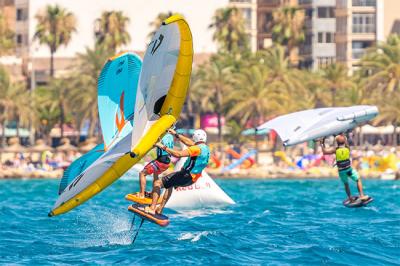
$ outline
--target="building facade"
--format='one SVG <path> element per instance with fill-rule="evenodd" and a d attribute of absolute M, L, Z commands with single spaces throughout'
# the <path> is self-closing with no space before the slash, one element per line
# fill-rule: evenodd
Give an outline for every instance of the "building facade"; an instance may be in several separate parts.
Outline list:
<path fill-rule="evenodd" d="M 304 44 L 300 48 L 301 67 L 308 68 L 315 70 L 322 68 L 332 63 L 337 62 L 345 64 L 351 72 L 358 68 L 360 60 L 368 48 L 376 46 L 378 42 L 385 41 L 388 36 L 393 33 L 400 33 L 400 11 L 400 1 L 394 0 L 299 0 L 298 5 L 305 11 L 306 17 L 305 23 L 306 31 L 306 39 Z"/>
<path fill-rule="evenodd" d="M 297 6 L 304 10 L 306 36 L 305 41 L 299 48 L 299 67 L 316 70 L 334 62 L 345 63 L 349 69 L 356 69 L 359 65 L 359 60 L 368 48 L 380 41 L 384 41 L 390 33 L 400 33 L 400 0 L 216 0 L 194 1 L 187 5 L 182 5 L 181 0 L 148 0 L 144 6 L 142 0 L 120 0 L 116 1 L 102 0 L 90 0 L 78 2 L 67 0 L 0 0 L 0 9 L 5 16 L 9 25 L 15 32 L 15 38 L 16 46 L 14 59 L 0 60 L 10 62 L 15 70 L 18 63 L 23 65 L 21 73 L 29 74 L 34 68 L 37 79 L 45 82 L 49 65 L 49 48 L 38 44 L 34 39 L 36 24 L 35 15 L 45 9 L 46 5 L 58 4 L 74 14 L 77 19 L 77 31 L 73 34 L 71 42 L 66 47 L 60 47 L 55 55 L 56 75 L 61 73 L 73 63 L 77 53 L 85 52 L 86 47 L 92 47 L 94 43 L 94 21 L 106 10 L 122 10 L 126 16 L 131 19 L 127 29 L 131 36 L 132 41 L 123 50 L 144 51 L 148 39 L 147 35 L 151 30 L 149 23 L 161 12 L 172 11 L 182 13 L 190 23 L 194 37 L 195 53 L 203 58 L 217 50 L 216 45 L 211 38 L 213 33 L 208 27 L 216 9 L 228 6 L 234 6 L 240 9 L 244 16 L 246 29 L 250 37 L 252 51 L 269 48 L 272 44 L 272 33 L 273 11 L 285 5 Z"/>
<path fill-rule="evenodd" d="M 378 42 L 385 41 L 388 36 L 393 33 L 400 34 L 399 24 L 400 22 L 400 1 L 394 0 L 337 0 L 336 13 L 337 28 L 336 41 L 337 61 L 346 64 L 349 69 L 354 70 L 358 68 L 360 60 L 368 48 L 375 46 Z"/>
<path fill-rule="evenodd" d="M 84 53 L 87 47 L 93 47 L 95 42 L 94 33 L 95 21 L 105 11 L 122 11 L 125 16 L 129 18 L 127 30 L 131 37 L 131 42 L 120 49 L 141 52 L 145 50 L 149 41 L 148 33 L 153 30 L 150 24 L 156 18 L 159 13 L 166 12 L 180 13 L 185 17 L 191 26 L 194 41 L 195 61 L 198 57 L 201 61 L 210 54 L 216 52 L 217 47 L 212 38 L 213 32 L 209 28 L 213 15 L 218 8 L 226 7 L 230 0 L 214 0 L 194 1 L 189 4 L 182 4 L 182 0 L 147 0 L 145 4 L 142 0 L 120 0 L 116 1 L 100 0 L 73 1 L 69 0 L 0 0 L 0 9 L 2 13 L 6 13 L 10 28 L 15 32 L 15 39 L 16 47 L 14 55 L 23 65 L 23 72 L 29 76 L 31 71 L 35 72 L 36 81 L 46 82 L 48 75 L 50 51 L 48 47 L 40 44 L 33 38 L 37 25 L 36 14 L 45 11 L 46 5 L 58 5 L 74 15 L 77 22 L 76 31 L 72 36 L 70 43 L 66 46 L 61 46 L 54 55 L 55 61 L 55 76 L 61 75 L 75 63 L 77 53 Z"/>
<path fill-rule="evenodd" d="M 297 6 L 303 10 L 305 15 L 305 41 L 299 48 L 299 67 L 317 70 L 335 62 L 339 62 L 344 64 L 351 70 L 358 69 L 360 59 L 364 54 L 367 48 L 374 46 L 379 42 L 385 40 L 390 34 L 395 33 L 400 34 L 400 0 L 258 0 L 256 9 L 257 17 L 257 49 L 264 49 L 272 46 L 272 23 L 273 19 L 272 14 L 274 10 L 285 5 Z"/>
<path fill-rule="evenodd" d="M 245 22 L 245 27 L 248 34 L 249 36 L 251 49 L 254 53 L 257 49 L 257 0 L 230 0 L 229 5 L 229 6 L 238 8 L 241 12 L 244 18 Z"/>
<path fill-rule="evenodd" d="M 335 12 L 336 0 L 299 0 L 298 5 L 304 10 L 305 16 L 305 41 L 300 47 L 299 52 L 301 60 L 300 61 L 300 67 L 305 68 L 309 68 L 315 70 L 323 67 L 336 61 L 336 45 L 335 41 L 336 23 Z"/>

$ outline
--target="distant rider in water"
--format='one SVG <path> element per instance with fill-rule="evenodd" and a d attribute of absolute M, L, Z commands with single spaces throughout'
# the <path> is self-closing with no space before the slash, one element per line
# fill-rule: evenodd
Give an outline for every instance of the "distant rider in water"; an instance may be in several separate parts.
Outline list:
<path fill-rule="evenodd" d="M 203 169 L 208 165 L 210 154 L 209 148 L 206 144 L 207 139 L 207 135 L 205 131 L 201 129 L 195 130 L 193 134 L 193 140 L 178 133 L 174 130 L 170 128 L 169 132 L 178 140 L 189 147 L 183 150 L 174 150 L 161 143 L 158 143 L 154 146 L 164 151 L 177 158 L 188 157 L 181 171 L 175 172 L 156 180 L 153 184 L 153 191 L 152 195 L 153 197 L 151 206 L 145 207 L 145 212 L 152 214 L 158 213 L 160 214 L 172 194 L 173 188 L 189 186 L 193 184 L 201 177 Z M 162 188 L 166 189 L 161 203 L 157 209 L 156 207 L 157 203 L 160 196 L 160 192 Z"/>
<path fill-rule="evenodd" d="M 339 177 L 344 184 L 346 193 L 351 203 L 355 199 L 351 195 L 351 193 L 348 181 L 349 178 L 356 182 L 357 182 L 357 186 L 361 201 L 362 200 L 366 200 L 370 198 L 368 196 L 364 195 L 363 190 L 362 182 L 357 171 L 351 167 L 350 149 L 346 137 L 342 134 L 335 137 L 336 147 L 327 148 L 322 140 L 320 144 L 324 155 L 335 154 L 336 158 L 336 164 L 338 168 Z"/>
<path fill-rule="evenodd" d="M 159 148 L 156 149 L 157 154 L 157 158 L 148 163 L 140 173 L 139 172 L 140 191 L 137 196 L 141 198 L 145 198 L 146 180 L 146 176 L 153 174 L 153 183 L 157 181 L 159 175 L 168 169 L 171 161 L 170 155 L 165 151 Z M 173 149 L 174 145 L 174 137 L 168 133 L 162 138 L 161 142 L 163 146 Z"/>

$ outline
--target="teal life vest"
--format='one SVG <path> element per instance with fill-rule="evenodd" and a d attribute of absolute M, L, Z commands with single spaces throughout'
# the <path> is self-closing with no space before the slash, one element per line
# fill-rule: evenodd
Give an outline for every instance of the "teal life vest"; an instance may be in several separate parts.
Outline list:
<path fill-rule="evenodd" d="M 157 148 L 157 160 L 158 160 L 164 163 L 169 163 L 170 161 L 170 157 L 169 153 L 159 148 Z M 174 140 L 172 135 L 168 133 L 162 138 L 161 143 L 167 147 L 167 148 L 172 149 L 174 148 Z"/>
<path fill-rule="evenodd" d="M 204 168 L 206 168 L 208 164 L 210 156 L 210 150 L 208 146 L 206 144 L 202 143 L 197 145 L 201 150 L 201 151 L 199 155 L 194 157 L 190 157 L 186 160 L 184 165 L 183 168 L 193 174 L 201 174 Z"/>

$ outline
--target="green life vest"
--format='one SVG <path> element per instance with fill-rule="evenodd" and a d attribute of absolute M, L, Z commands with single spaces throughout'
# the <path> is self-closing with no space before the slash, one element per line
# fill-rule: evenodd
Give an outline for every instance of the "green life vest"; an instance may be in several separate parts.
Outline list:
<path fill-rule="evenodd" d="M 189 171 L 194 174 L 201 174 L 204 168 L 206 168 L 208 164 L 210 155 L 210 151 L 209 147 L 205 144 L 198 144 L 200 145 L 196 145 L 202 150 L 198 156 L 194 157 L 189 157 L 186 161 L 183 168 Z"/>
<path fill-rule="evenodd" d="M 350 149 L 346 147 L 338 147 L 336 150 L 336 163 L 339 170 L 343 170 L 347 169 L 351 167 L 350 154 Z"/>

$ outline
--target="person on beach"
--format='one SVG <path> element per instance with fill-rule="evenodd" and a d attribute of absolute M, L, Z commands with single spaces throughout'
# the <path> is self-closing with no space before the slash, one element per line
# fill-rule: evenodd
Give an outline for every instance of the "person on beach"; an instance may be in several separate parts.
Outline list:
<path fill-rule="evenodd" d="M 158 179 L 159 175 L 164 172 L 169 168 L 171 160 L 171 156 L 164 150 L 158 148 L 156 149 L 157 155 L 156 159 L 149 162 L 139 174 L 140 191 L 137 195 L 138 197 L 143 198 L 145 197 L 146 181 L 146 176 L 153 174 L 153 185 Z M 167 133 L 161 140 L 162 145 L 171 149 L 174 147 L 174 139 L 171 134 Z"/>
<path fill-rule="evenodd" d="M 183 150 L 175 150 L 161 143 L 157 143 L 155 146 L 160 149 L 177 158 L 188 157 L 184 165 L 180 171 L 172 173 L 156 180 L 153 184 L 152 199 L 152 204 L 144 209 L 146 212 L 154 215 L 156 213 L 161 214 L 172 193 L 174 187 L 184 187 L 192 185 L 201 177 L 203 169 L 208 165 L 210 154 L 210 150 L 206 143 L 207 139 L 207 135 L 205 131 L 201 129 L 198 129 L 194 131 L 192 139 L 177 133 L 175 130 L 171 129 L 168 131 L 178 140 L 188 147 Z M 162 187 L 166 189 L 161 203 L 157 209 L 157 204 Z"/>
<path fill-rule="evenodd" d="M 348 182 L 349 178 L 356 182 L 359 194 L 361 200 L 366 200 L 370 198 L 368 196 L 364 195 L 362 182 L 357 171 L 353 168 L 351 164 L 350 151 L 349 145 L 347 139 L 344 134 L 336 136 L 335 140 L 336 144 L 335 147 L 326 148 L 323 141 L 319 141 L 324 155 L 335 154 L 336 158 L 336 165 L 338 168 L 338 173 L 340 178 L 344 185 L 346 194 L 351 203 L 355 199 L 351 195 L 350 187 Z"/>

